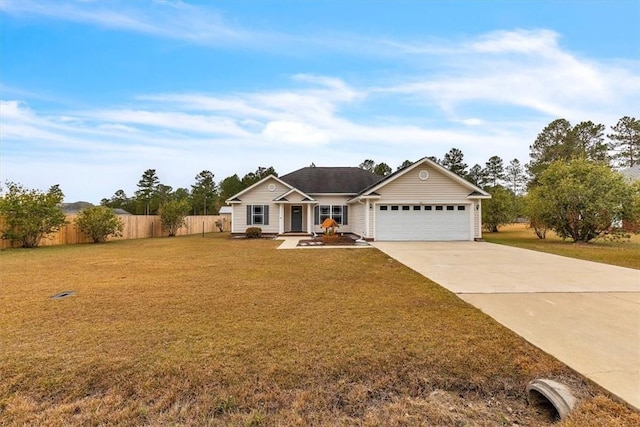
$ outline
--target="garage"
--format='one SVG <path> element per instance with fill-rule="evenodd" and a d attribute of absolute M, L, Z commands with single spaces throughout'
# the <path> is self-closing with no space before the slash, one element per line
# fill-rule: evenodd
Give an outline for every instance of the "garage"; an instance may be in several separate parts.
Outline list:
<path fill-rule="evenodd" d="M 406 205 L 400 204 L 380 204 L 375 206 L 375 228 L 376 240 L 387 241 L 467 241 L 472 240 L 471 227 L 471 205 L 463 204 Z"/>

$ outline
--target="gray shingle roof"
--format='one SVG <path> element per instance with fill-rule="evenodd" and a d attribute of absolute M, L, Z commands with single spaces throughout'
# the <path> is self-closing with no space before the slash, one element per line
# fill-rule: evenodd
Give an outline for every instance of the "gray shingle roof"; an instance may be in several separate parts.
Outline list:
<path fill-rule="evenodd" d="M 307 194 L 332 193 L 356 194 L 365 188 L 381 180 L 381 176 L 367 171 L 357 167 L 306 167 L 280 177 L 281 180 Z"/>

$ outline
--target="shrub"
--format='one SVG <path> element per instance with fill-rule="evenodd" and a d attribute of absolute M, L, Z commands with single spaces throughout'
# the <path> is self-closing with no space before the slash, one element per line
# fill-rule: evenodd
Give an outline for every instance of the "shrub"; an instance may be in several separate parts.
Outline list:
<path fill-rule="evenodd" d="M 111 208 L 104 206 L 92 206 L 82 210 L 75 219 L 75 223 L 82 233 L 91 238 L 94 243 L 104 242 L 109 235 L 117 236 L 121 236 L 124 225 L 121 219 L 115 214 Z"/>
<path fill-rule="evenodd" d="M 245 234 L 247 238 L 260 238 L 262 235 L 262 229 L 258 227 L 250 227 L 246 229 Z"/>
<path fill-rule="evenodd" d="M 527 204 L 528 214 L 537 230 L 542 224 L 562 238 L 569 238 L 576 242 L 587 242 L 600 236 L 618 233 L 620 230 L 611 230 L 612 225 L 624 221 L 633 221 L 640 217 L 640 188 L 626 182 L 622 176 L 605 165 L 582 160 L 575 160 L 569 163 L 561 162 L 552 163 L 538 178 L 538 184 L 530 190 L 527 196 Z"/>
<path fill-rule="evenodd" d="M 185 219 L 191 208 L 190 204 L 188 200 L 170 200 L 162 205 L 159 210 L 159 214 L 163 228 L 168 231 L 169 238 L 176 235 L 178 229 L 185 225 Z"/>
<path fill-rule="evenodd" d="M 510 190 L 498 185 L 497 186 L 484 188 L 492 195 L 491 199 L 483 200 L 482 205 L 482 222 L 484 227 L 490 232 L 498 232 L 498 228 L 503 225 L 512 222 L 515 216 L 514 203 L 514 195 Z"/>
<path fill-rule="evenodd" d="M 36 247 L 44 236 L 60 229 L 66 222 L 66 216 L 59 206 L 65 196 L 57 185 L 52 186 L 46 194 L 38 190 L 28 189 L 17 183 L 7 182 L 7 192 L 0 197 L 0 216 L 4 216 L 6 221 L 5 228 L 2 232 L 2 238 L 21 242 L 22 246 L 27 248 Z"/>

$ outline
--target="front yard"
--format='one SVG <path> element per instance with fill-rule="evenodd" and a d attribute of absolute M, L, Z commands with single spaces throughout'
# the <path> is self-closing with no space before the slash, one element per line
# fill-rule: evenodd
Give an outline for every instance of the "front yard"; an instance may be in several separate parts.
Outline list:
<path fill-rule="evenodd" d="M 586 244 L 582 243 L 575 244 L 570 240 L 562 240 L 551 231 L 547 232 L 546 239 L 542 240 L 537 238 L 532 229 L 528 228 L 528 224 L 511 224 L 500 228 L 498 233 L 483 232 L 483 237 L 487 242 L 502 244 L 575 258 L 632 268 L 640 269 L 640 235 L 634 234 L 627 240 L 615 240 L 599 238 Z"/>
<path fill-rule="evenodd" d="M 640 425 L 640 415 L 607 398 L 600 389 L 442 288 L 373 249 L 300 250 L 276 251 L 279 242 L 264 240 L 230 240 L 227 235 L 215 235 L 121 241 L 98 245 L 59 246 L 30 250 L 13 249 L 0 252 L 0 425 L 372 425 L 548 425 L 552 421 L 544 410 L 526 403 L 525 386 L 533 378 L 555 378 L 571 385 L 583 402 L 564 426 Z M 65 290 L 76 294 L 56 301 L 48 297 Z"/>

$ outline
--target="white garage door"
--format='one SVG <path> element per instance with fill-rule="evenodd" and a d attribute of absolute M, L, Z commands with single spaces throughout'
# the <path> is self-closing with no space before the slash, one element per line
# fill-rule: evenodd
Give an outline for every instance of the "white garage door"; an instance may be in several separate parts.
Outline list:
<path fill-rule="evenodd" d="M 471 234 L 470 225 L 471 205 L 376 205 L 375 236 L 376 240 L 399 241 L 445 241 L 470 240 Z"/>

